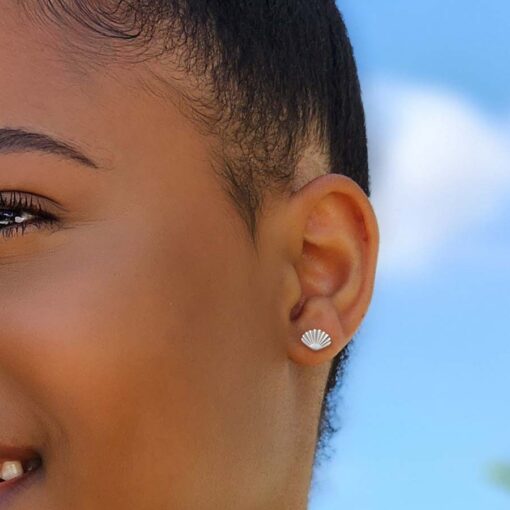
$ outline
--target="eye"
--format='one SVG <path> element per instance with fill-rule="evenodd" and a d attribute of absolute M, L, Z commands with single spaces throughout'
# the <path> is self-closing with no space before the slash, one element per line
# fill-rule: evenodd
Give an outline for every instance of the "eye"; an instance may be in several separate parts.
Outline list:
<path fill-rule="evenodd" d="M 43 209 L 39 198 L 32 195 L 25 194 L 17 191 L 10 191 L 8 192 L 0 192 L 0 233 L 3 238 L 10 238 L 25 234 L 26 230 L 31 227 L 38 229 L 51 226 L 58 222 L 57 218 Z"/>

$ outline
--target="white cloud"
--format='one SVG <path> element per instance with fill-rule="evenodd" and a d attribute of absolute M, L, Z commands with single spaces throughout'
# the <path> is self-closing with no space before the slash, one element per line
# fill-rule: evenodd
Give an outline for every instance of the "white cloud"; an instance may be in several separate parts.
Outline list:
<path fill-rule="evenodd" d="M 468 236 L 473 240 L 487 222 L 493 221 L 510 201 L 510 122 L 486 116 L 467 101 L 451 92 L 423 86 L 381 81 L 364 90 L 372 174 L 372 202 L 378 216 L 381 234 L 381 244 L 378 270 L 387 273 L 410 276 L 428 272 L 455 243 L 465 241 Z"/>

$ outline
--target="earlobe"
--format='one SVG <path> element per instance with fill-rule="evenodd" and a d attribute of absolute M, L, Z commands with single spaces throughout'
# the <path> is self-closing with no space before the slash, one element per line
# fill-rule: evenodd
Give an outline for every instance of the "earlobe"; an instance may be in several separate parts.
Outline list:
<path fill-rule="evenodd" d="M 289 358 L 298 364 L 309 365 L 318 365 L 329 361 L 333 358 L 344 348 L 348 341 L 347 339 L 337 312 L 331 301 L 328 297 L 315 296 L 307 299 L 298 319 L 292 328 L 295 332 L 295 337 L 291 338 L 289 342 L 288 351 Z M 314 330 L 319 330 L 327 334 L 328 340 L 322 348 L 315 349 L 310 347 L 306 337 L 315 336 Z"/>
<path fill-rule="evenodd" d="M 298 230 L 293 232 L 295 247 L 298 251 L 294 265 L 300 292 L 300 299 L 292 308 L 290 316 L 292 337 L 289 341 L 289 357 L 298 363 L 312 365 L 329 361 L 340 352 L 354 335 L 365 315 L 372 295 L 379 243 L 379 232 L 374 212 L 363 190 L 353 181 L 345 176 L 330 174 L 315 179 L 306 185 L 293 197 L 292 212 L 297 218 Z M 312 350 L 302 340 L 302 334 L 316 329 L 321 330 L 329 335 L 331 342 L 322 349 Z"/>

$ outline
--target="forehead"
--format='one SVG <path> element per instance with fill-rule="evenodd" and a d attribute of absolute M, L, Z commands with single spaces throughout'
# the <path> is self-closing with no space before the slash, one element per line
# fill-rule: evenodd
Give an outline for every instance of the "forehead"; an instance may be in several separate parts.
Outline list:
<path fill-rule="evenodd" d="M 106 94 L 122 87 L 128 93 L 140 86 L 140 76 L 143 65 L 120 66 L 115 63 L 115 59 L 101 62 L 98 54 L 94 55 L 93 49 L 89 54 L 79 49 L 84 47 L 77 37 L 73 39 L 73 32 L 64 30 L 52 23 L 39 25 L 21 16 L 21 10 L 8 2 L 8 8 L 2 10 L 0 22 L 0 62 L 2 69 L 0 81 L 4 94 L 8 93 L 12 99 L 26 97 L 26 92 L 30 91 L 29 97 L 38 104 L 42 97 L 44 105 L 49 106 L 56 100 L 61 104 L 66 102 L 70 97 L 74 98 L 74 102 L 98 100 L 102 94 Z M 106 50 L 106 42 L 101 49 Z"/>
<path fill-rule="evenodd" d="M 83 42 L 78 36 L 74 40 L 72 31 L 64 29 L 53 23 L 37 23 L 21 15 L 23 11 L 12 2 L 6 1 L 0 19 L 0 126 L 31 128 L 36 128 L 69 140 L 77 139 L 82 144 L 88 145 L 109 159 L 114 156 L 115 146 L 126 145 L 129 135 L 139 141 L 135 126 L 143 126 L 147 136 L 152 130 L 168 129 L 167 138 L 176 140 L 186 135 L 197 138 L 196 130 L 175 106 L 181 102 L 177 88 L 171 80 L 165 80 L 164 89 L 161 81 L 153 80 L 156 71 L 161 74 L 157 63 L 117 63 L 115 58 L 94 58 L 93 51 L 81 51 Z M 110 49 L 103 45 L 103 56 L 109 53 Z"/>

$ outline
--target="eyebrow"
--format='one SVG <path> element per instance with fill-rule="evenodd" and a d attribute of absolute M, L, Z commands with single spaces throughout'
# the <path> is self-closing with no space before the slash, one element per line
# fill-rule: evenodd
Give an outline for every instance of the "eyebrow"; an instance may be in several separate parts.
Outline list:
<path fill-rule="evenodd" d="M 75 146 L 67 142 L 54 138 L 49 135 L 42 133 L 27 131 L 23 129 L 7 128 L 0 128 L 0 154 L 18 152 L 37 151 L 60 156 L 76 161 L 90 168 L 99 168 L 98 165 Z"/>

